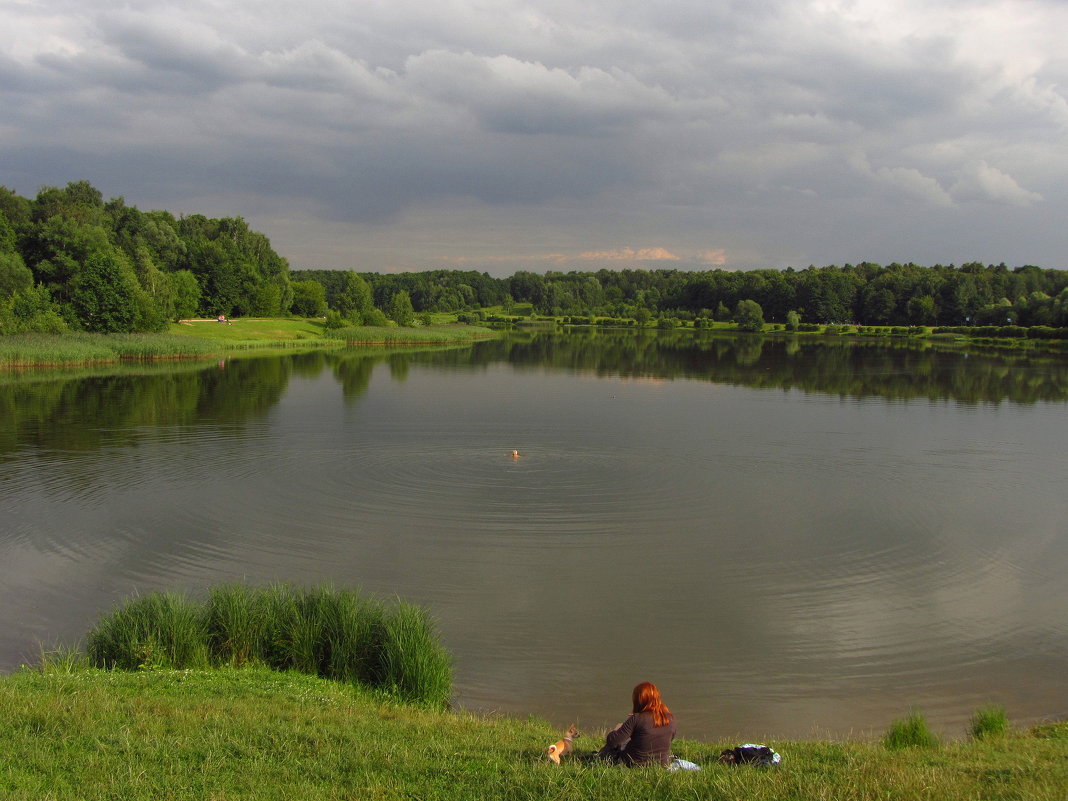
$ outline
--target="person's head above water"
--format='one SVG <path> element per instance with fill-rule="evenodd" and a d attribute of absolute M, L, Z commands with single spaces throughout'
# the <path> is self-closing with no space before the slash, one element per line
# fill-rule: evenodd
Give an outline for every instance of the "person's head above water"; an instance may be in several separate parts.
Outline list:
<path fill-rule="evenodd" d="M 671 717 L 670 709 L 663 702 L 658 689 L 652 682 L 642 682 L 635 686 L 632 693 L 633 713 L 637 714 L 648 711 L 652 713 L 655 727 L 659 727 L 665 725 Z"/>

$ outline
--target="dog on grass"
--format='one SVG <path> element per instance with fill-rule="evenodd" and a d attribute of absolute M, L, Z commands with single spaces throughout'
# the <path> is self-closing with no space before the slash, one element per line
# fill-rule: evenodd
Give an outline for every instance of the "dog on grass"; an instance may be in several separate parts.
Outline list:
<path fill-rule="evenodd" d="M 560 764 L 561 758 L 573 750 L 573 739 L 581 736 L 573 723 L 562 739 L 553 744 L 548 747 L 547 752 L 548 758 L 556 764 Z"/>

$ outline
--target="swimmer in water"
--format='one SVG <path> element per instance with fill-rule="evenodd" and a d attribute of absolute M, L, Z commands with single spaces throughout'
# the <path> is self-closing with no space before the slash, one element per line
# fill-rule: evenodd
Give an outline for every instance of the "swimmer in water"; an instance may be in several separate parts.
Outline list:
<path fill-rule="evenodd" d="M 519 454 L 518 450 L 512 450 L 511 454 L 513 459 L 520 458 L 520 454 Z"/>

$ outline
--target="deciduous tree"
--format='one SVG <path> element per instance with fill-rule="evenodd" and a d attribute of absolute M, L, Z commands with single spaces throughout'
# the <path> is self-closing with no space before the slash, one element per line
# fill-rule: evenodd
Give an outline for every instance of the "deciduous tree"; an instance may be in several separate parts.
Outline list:
<path fill-rule="evenodd" d="M 763 311 L 760 305 L 755 301 L 746 299 L 738 302 L 735 312 L 735 319 L 740 329 L 744 331 L 758 332 L 762 330 L 764 324 Z"/>

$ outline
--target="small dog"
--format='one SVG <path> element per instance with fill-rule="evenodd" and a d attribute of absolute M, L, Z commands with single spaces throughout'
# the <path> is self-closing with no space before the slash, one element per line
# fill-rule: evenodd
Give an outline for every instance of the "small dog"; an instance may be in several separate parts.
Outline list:
<path fill-rule="evenodd" d="M 573 750 L 573 739 L 581 736 L 573 723 L 567 731 L 564 737 L 560 740 L 548 747 L 547 752 L 548 758 L 556 764 L 560 764 L 561 758 Z"/>

